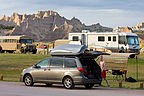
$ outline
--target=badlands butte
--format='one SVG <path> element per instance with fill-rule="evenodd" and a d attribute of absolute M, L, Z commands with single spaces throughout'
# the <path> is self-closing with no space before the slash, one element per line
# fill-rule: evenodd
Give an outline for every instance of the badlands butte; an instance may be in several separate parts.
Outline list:
<path fill-rule="evenodd" d="M 99 23 L 91 25 L 88 26 L 84 24 L 78 19 L 74 17 L 70 20 L 69 20 L 64 17 L 60 16 L 57 12 L 51 11 L 38 11 L 38 13 L 30 15 L 25 14 L 21 15 L 17 13 L 13 13 L 13 15 L 9 17 L 4 15 L 0 17 L 0 26 L 6 26 L 1 28 L 0 29 L 0 35 L 6 36 L 11 35 L 9 36 L 16 35 L 25 35 L 33 37 L 33 38 L 35 41 L 44 42 L 50 42 L 59 39 L 64 39 L 68 38 L 68 33 L 71 32 L 80 32 L 83 30 L 87 30 L 101 32 L 111 31 L 114 29 L 110 28 L 101 26 Z M 9 28 L 10 26 L 10 30 Z"/>

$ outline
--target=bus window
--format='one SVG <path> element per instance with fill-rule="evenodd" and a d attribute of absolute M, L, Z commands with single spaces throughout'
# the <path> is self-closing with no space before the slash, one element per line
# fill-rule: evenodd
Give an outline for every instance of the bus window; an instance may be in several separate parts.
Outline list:
<path fill-rule="evenodd" d="M 32 40 L 30 39 L 22 39 L 18 41 L 20 42 L 18 43 L 28 43 L 32 44 Z"/>
<path fill-rule="evenodd" d="M 16 43 L 18 41 L 14 39 L 13 38 L 13 42 Z"/>
<path fill-rule="evenodd" d="M 10 39 L 10 43 L 16 43 L 16 39 Z"/>
<path fill-rule="evenodd" d="M 8 39 L 5 39 L 6 44 L 8 41 Z"/>
<path fill-rule="evenodd" d="M 10 43 L 10 39 L 7 39 L 7 43 Z"/>
<path fill-rule="evenodd" d="M 2 39 L 0 41 L 2 43 L 5 41 Z"/>
<path fill-rule="evenodd" d="M 98 36 L 98 41 L 105 41 L 105 37 L 103 36 Z"/>

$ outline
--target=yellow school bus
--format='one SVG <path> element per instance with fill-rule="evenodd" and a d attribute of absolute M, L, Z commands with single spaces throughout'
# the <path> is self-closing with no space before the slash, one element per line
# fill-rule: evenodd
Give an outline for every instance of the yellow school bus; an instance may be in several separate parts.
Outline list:
<path fill-rule="evenodd" d="M 23 53 L 32 52 L 34 55 L 37 51 L 36 47 L 33 43 L 32 45 L 33 41 L 33 39 L 31 37 L 22 35 L 23 36 L 0 36 L 0 44 L 1 48 L 0 52 L 2 53 L 7 52 L 11 53 L 15 52 L 19 52 Z"/>

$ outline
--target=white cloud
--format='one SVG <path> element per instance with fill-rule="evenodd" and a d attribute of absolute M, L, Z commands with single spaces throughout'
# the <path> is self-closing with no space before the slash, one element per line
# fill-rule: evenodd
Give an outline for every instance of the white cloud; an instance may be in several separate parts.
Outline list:
<path fill-rule="evenodd" d="M 113 13 L 113 12 L 116 13 L 120 13 L 124 11 L 120 9 L 87 9 L 84 11 L 91 12 L 106 12 L 110 13 L 108 12 Z"/>
<path fill-rule="evenodd" d="M 58 10 L 58 12 L 62 15 L 68 18 L 69 19 L 70 19 L 74 16 L 81 20 L 84 23 L 88 25 L 99 23 L 105 26 L 112 27 L 114 28 L 118 26 L 135 26 L 138 22 L 142 22 L 142 21 L 144 18 L 144 13 L 143 13 L 140 11 L 133 11 L 117 9 L 93 9 L 89 8 L 73 7 L 68 7 L 66 8 L 66 7 Z"/>

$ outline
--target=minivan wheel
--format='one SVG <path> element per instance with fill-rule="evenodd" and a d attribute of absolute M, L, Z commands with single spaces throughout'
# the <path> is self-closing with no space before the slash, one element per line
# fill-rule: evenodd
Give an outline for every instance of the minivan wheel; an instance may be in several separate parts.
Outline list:
<path fill-rule="evenodd" d="M 74 88 L 74 84 L 72 78 L 68 77 L 65 77 L 63 81 L 63 84 L 66 89 L 70 89 Z"/>
<path fill-rule="evenodd" d="M 86 84 L 84 85 L 86 89 L 90 89 L 95 85 L 93 84 Z"/>
<path fill-rule="evenodd" d="M 33 82 L 32 76 L 30 75 L 26 75 L 24 78 L 24 82 L 26 86 L 33 86 L 34 83 Z"/>

